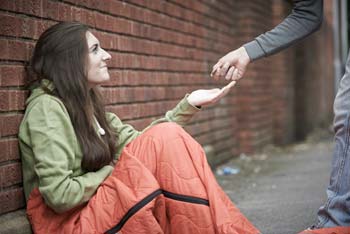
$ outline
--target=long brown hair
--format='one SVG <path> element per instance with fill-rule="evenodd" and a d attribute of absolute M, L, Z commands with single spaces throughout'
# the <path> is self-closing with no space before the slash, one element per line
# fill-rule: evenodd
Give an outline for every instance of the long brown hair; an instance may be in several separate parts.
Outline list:
<path fill-rule="evenodd" d="M 117 136 L 113 134 L 110 127 L 107 122 L 101 96 L 98 88 L 89 88 L 86 73 L 86 67 L 88 56 L 86 33 L 89 29 L 86 25 L 76 22 L 63 22 L 54 25 L 46 30 L 40 37 L 36 44 L 30 64 L 30 68 L 36 76 L 36 80 L 47 79 L 53 82 L 55 89 L 50 94 L 54 95 L 62 100 L 69 114 L 83 154 L 81 166 L 86 171 L 96 171 L 104 166 L 109 164 L 113 159 L 116 149 Z M 94 116 L 105 131 L 105 135 L 101 136 L 97 135 L 94 126 Z"/>

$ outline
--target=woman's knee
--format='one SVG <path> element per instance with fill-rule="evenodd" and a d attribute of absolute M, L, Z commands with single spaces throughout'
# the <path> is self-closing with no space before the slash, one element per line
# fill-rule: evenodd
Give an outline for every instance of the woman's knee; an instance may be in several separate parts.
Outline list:
<path fill-rule="evenodd" d="M 185 130 L 179 125 L 173 122 L 164 122 L 166 123 L 161 123 L 151 127 L 151 128 L 147 130 L 144 134 L 149 135 L 158 139 L 168 140 L 171 139 L 178 137 L 184 134 L 185 132 Z"/>

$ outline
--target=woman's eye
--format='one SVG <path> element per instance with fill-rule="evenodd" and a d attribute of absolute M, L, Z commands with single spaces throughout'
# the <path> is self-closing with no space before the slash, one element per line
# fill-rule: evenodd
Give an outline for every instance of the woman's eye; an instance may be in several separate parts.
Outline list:
<path fill-rule="evenodd" d="M 95 46 L 92 51 L 93 53 L 97 53 L 98 49 L 98 46 Z"/>

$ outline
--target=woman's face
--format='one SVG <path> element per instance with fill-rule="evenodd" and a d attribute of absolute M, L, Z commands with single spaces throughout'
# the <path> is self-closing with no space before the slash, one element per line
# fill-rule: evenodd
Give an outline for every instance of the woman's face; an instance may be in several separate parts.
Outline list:
<path fill-rule="evenodd" d="M 87 76 L 88 82 L 90 87 L 93 87 L 109 80 L 110 78 L 108 71 L 107 62 L 107 61 L 111 59 L 111 55 L 101 48 L 98 40 L 91 32 L 87 31 L 86 34 L 86 38 L 88 47 Z"/>

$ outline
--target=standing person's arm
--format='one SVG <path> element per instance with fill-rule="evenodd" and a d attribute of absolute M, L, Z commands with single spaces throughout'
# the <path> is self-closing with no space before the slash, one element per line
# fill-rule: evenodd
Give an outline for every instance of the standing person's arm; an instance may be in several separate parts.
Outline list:
<path fill-rule="evenodd" d="M 276 53 L 288 47 L 298 41 L 306 37 L 315 31 L 318 30 L 322 22 L 323 14 L 323 0 L 294 0 L 294 6 L 291 14 L 286 17 L 281 23 L 271 30 L 262 34 L 250 42 L 235 50 L 230 52 L 221 58 L 213 67 L 211 75 L 216 79 L 223 77 L 227 79 L 238 80 L 244 75 L 247 66 L 250 62 Z"/>

